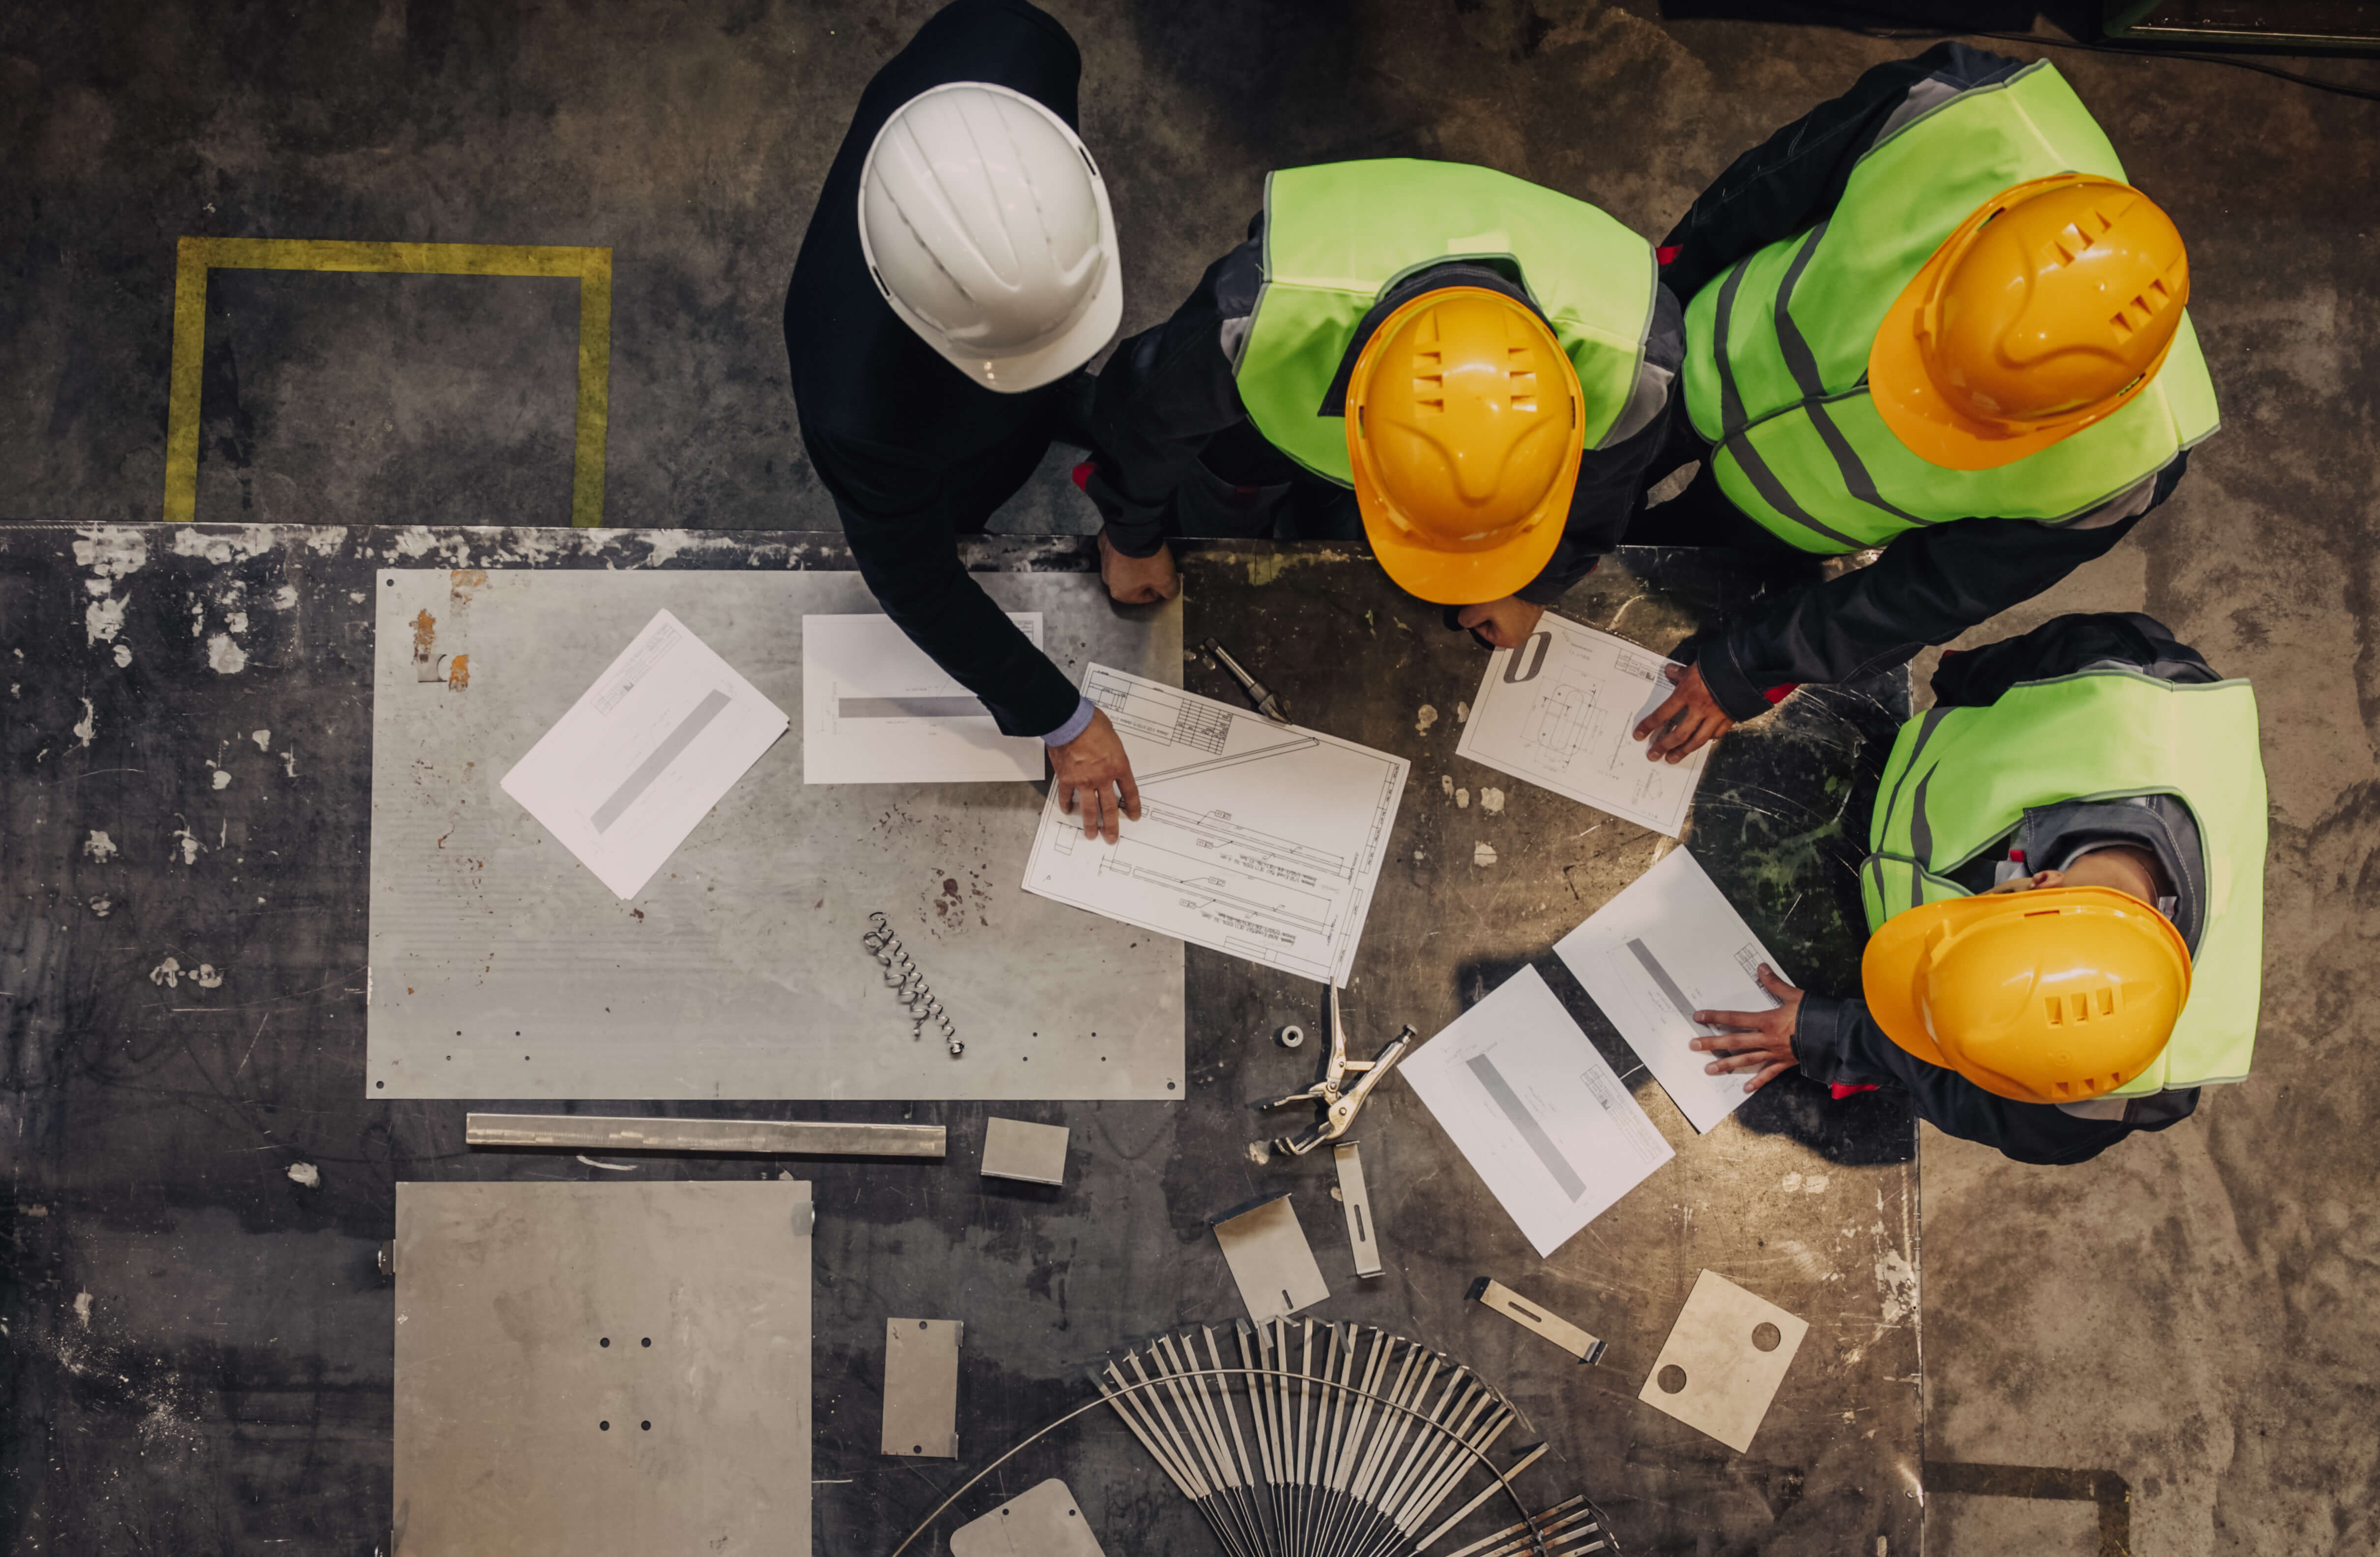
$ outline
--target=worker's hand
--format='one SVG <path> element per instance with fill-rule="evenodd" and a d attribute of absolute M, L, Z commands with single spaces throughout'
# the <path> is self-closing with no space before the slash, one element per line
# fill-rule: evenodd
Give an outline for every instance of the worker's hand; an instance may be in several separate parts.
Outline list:
<path fill-rule="evenodd" d="M 1113 600 L 1125 604 L 1155 603 L 1173 598 L 1180 591 L 1181 582 L 1171 551 L 1161 543 L 1159 552 L 1146 558 L 1132 558 L 1118 551 L 1102 529 L 1099 539 L 1101 578 Z"/>
<path fill-rule="evenodd" d="M 1097 712 L 1075 740 L 1049 748 L 1062 811 L 1075 815 L 1079 806 L 1085 837 L 1099 834 L 1112 845 L 1119 837 L 1119 797 L 1122 815 L 1138 821 L 1141 815 L 1140 797 L 1123 745 L 1103 709 Z"/>
<path fill-rule="evenodd" d="M 1780 1003 L 1775 1009 L 1754 1012 L 1713 1010 L 1694 1012 L 1694 1019 L 1702 1025 L 1730 1029 L 1718 1036 L 1693 1040 L 1690 1048 L 1718 1056 L 1705 1066 L 1707 1075 L 1755 1072 L 1744 1084 L 1745 1092 L 1753 1092 L 1798 1063 L 1792 1041 L 1804 992 L 1778 977 L 1765 962 L 1755 971 L 1761 988 Z"/>
<path fill-rule="evenodd" d="M 1720 710 L 1697 668 L 1669 664 L 1664 667 L 1664 675 L 1676 690 L 1633 731 L 1633 738 L 1642 741 L 1655 736 L 1647 748 L 1648 760 L 1676 763 L 1732 728 L 1734 722 Z"/>
<path fill-rule="evenodd" d="M 1458 626 L 1474 630 L 1497 648 L 1518 648 L 1535 630 L 1546 608 L 1513 597 L 1465 607 L 1457 614 Z"/>

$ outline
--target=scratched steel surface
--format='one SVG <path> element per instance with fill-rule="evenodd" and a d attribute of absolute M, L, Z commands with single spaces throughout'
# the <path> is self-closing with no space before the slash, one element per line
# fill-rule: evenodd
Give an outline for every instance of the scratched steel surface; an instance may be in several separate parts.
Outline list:
<path fill-rule="evenodd" d="M 1039 787 L 1017 782 L 905 785 L 804 784 L 802 617 L 876 610 L 856 573 L 722 570 L 383 569 L 374 581 L 376 660 L 368 1054 L 371 1089 L 392 1096 L 664 1099 L 1178 1098 L 1184 1059 L 1181 943 L 1023 891 L 1026 857 L 1044 802 Z M 619 899 L 498 785 L 630 639 L 665 608 L 794 721 L 632 899 Z M 1039 613 L 1049 650 L 1070 676 L 1095 662 L 1178 685 L 1182 665 L 1179 604 L 1118 612 L 1094 576 L 1027 573 L 986 580 L 1005 610 Z M 885 911 L 967 1045 L 954 1059 L 936 1033 L 919 1040 L 861 939 L 872 911 Z M 431 640 L 417 672 L 416 635 Z"/>
<path fill-rule="evenodd" d="M 1355 1282 L 1327 1155 L 1259 1163 L 1248 1102 L 1301 1088 L 1315 1062 L 1261 1040 L 1284 1020 L 1318 1026 L 1313 985 L 1196 948 L 1186 953 L 1189 1067 L 1184 1102 L 735 1104 L 749 1117 L 914 1120 L 951 1128 L 945 1162 L 640 1159 L 625 1173 L 553 1154 L 466 1151 L 461 1101 L 372 1099 L 363 1047 L 372 578 L 380 567 L 836 568 L 848 560 L 827 538 L 728 532 L 0 529 L 0 1019 L 8 1040 L 0 1137 L 7 1166 L 0 1470 L 19 1549 L 96 1552 L 386 1549 L 391 1509 L 392 1293 L 376 1264 L 400 1180 L 804 1178 L 816 1185 L 816 1550 L 884 1552 L 953 1484 L 1018 1436 L 1088 1397 L 1083 1369 L 1118 1346 L 1238 1310 L 1209 1221 L 1259 1194 L 1288 1187 L 1334 1295 L 1318 1315 L 1378 1324 L 1446 1349 L 1511 1393 L 1559 1452 L 1522 1480 L 1548 1502 L 1583 1488 L 1606 1505 L 1629 1552 L 1915 1551 L 1918 1527 L 1917 1211 L 1913 1123 L 1889 1093 L 1836 1102 L 1792 1076 L 1697 1139 L 1549 954 L 1551 942 L 1645 868 L 1658 839 L 1451 756 L 1482 655 L 1344 550 L 1207 547 L 1189 554 L 1185 637 L 1218 636 L 1315 724 L 1412 759 L 1415 772 L 1345 1004 L 1361 1046 L 1409 1021 L 1428 1034 L 1525 963 L 1536 965 L 1624 1075 L 1680 1155 L 1548 1261 L 1537 1260 L 1407 1091 L 1391 1080 L 1358 1123 L 1387 1274 Z M 1764 940 L 1815 988 L 1843 992 L 1857 977 L 1852 859 L 1903 688 L 1803 693 L 1718 748 L 1688 839 Z M 1698 1271 L 1709 1266 L 1814 1325 L 1750 1454 L 1737 1455 L 1633 1399 Z M 1117 1425 L 1095 1413 L 1025 1454 L 954 1508 L 935 1537 L 1048 1475 L 1062 1475 L 1111 1551 L 1207 1553 L 1212 1539 Z M 1572 594 L 1562 611 L 1658 649 L 1759 593 L 1767 577 L 1719 554 L 1623 553 Z M 892 1312 L 965 1318 L 958 1463 L 886 1462 L 875 1452 L 882 1321 Z M 1050 1188 L 978 1177 L 990 1113 L 1071 1127 L 1067 1183 Z M 1610 1341 L 1589 1368 L 1461 1295 L 1486 1272 Z M 1082 541 L 984 542 L 978 566 L 1073 571 L 1090 566 Z M 1186 686 L 1232 697 L 1220 670 L 1190 663 Z"/>

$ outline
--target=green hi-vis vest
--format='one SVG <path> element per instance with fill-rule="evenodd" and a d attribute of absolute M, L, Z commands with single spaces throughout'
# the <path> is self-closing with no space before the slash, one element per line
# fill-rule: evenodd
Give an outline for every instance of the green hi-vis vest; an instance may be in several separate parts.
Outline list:
<path fill-rule="evenodd" d="M 2144 1074 L 2118 1090 L 2127 1096 L 2240 1079 L 2250 1071 L 2260 991 L 2266 797 L 2254 697 L 2246 680 L 2180 686 L 2126 670 L 2105 669 L 2017 685 L 1990 706 L 1937 709 L 1903 725 L 1885 770 L 1861 878 L 1869 931 L 1908 908 L 1968 894 L 1949 876 L 2009 834 L 2031 808 L 2160 793 L 2180 797 L 2197 821 L 2205 858 L 2206 898 L 2189 998 L 2167 1049 Z"/>
<path fill-rule="evenodd" d="M 1685 399 L 1698 434 L 1712 444 L 1716 480 L 1738 507 L 1780 538 L 1809 553 L 1838 553 L 1882 544 L 1910 528 L 1979 516 L 2059 521 L 2082 516 L 2131 487 L 2216 431 L 2220 421 L 2206 366 L 2187 312 L 2156 378 L 2118 412 L 2046 448 L 1994 470 L 1954 470 L 1933 465 L 1903 446 L 1877 414 L 1864 381 L 1872 343 L 1887 311 L 1937 249 L 1984 201 L 2009 187 L 2068 170 L 2124 179 L 2114 150 L 2056 68 L 2037 62 L 1999 84 L 1967 90 L 1912 120 L 1864 154 L 1837 209 L 1810 232 L 1767 246 L 1732 267 L 1691 299 L 1686 315 Z"/>
<path fill-rule="evenodd" d="M 1353 484 L 1343 419 L 1318 413 L 1362 319 L 1391 286 L 1421 269 L 1455 261 L 1507 262 L 1570 358 L 1583 388 L 1585 447 L 1595 449 L 1626 408 L 1635 389 L 1653 310 L 1657 266 L 1649 243 L 1596 207 L 1491 169 L 1461 164 L 1386 158 L 1276 171 L 1267 180 L 1261 289 L 1237 368 L 1237 388 L 1249 417 L 1265 437 L 1309 471 L 1344 486 Z"/>

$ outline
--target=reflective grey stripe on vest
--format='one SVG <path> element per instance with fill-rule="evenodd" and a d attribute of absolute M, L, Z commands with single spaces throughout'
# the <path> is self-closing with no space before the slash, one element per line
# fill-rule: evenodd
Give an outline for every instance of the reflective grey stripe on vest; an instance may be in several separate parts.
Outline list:
<path fill-rule="evenodd" d="M 1722 423 L 1720 448 L 1731 451 L 1744 473 L 1764 499 L 1788 518 L 1853 551 L 1863 550 L 1863 543 L 1820 522 L 1799 505 L 1743 434 L 1747 419 L 1730 363 L 1728 342 L 1733 304 L 1750 259 L 1733 266 L 1723 282 L 1715 306 L 1713 359 L 1719 376 Z"/>
<path fill-rule="evenodd" d="M 1922 906 L 1923 881 L 1931 865 L 1931 827 L 1923 821 L 1923 798 L 1925 784 L 1932 777 L 1930 769 L 1916 794 L 1917 815 L 1912 821 L 1912 906 Z M 1888 831 L 1898 808 L 1900 796 L 1931 736 L 1951 709 L 1937 707 L 1925 713 L 1908 761 L 1882 811 Z M 1880 862 L 1876 870 L 1879 903 L 1883 898 L 1884 878 Z"/>
<path fill-rule="evenodd" d="M 1869 471 L 1825 407 L 1827 391 L 1814 354 L 1791 314 L 1790 304 L 1797 284 L 1826 231 L 1830 218 L 1814 227 L 1793 258 L 1778 291 L 1772 311 L 1779 349 L 1791 375 L 1806 398 L 1805 411 L 1814 428 L 1835 462 L 1849 495 L 1913 526 L 1938 523 L 1910 513 L 1886 501 Z"/>
<path fill-rule="evenodd" d="M 1912 853 L 1919 863 L 1912 872 L 1910 907 L 1922 906 L 1924 902 L 1924 882 L 1932 867 L 1933 839 L 1925 808 L 1925 796 L 1935 769 L 1929 768 L 1924 777 L 1920 779 L 1912 797 L 1912 808 L 1910 824 Z"/>

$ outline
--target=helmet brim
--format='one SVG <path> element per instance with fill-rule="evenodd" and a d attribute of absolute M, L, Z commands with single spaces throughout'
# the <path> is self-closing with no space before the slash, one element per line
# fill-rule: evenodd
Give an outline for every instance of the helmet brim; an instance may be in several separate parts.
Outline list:
<path fill-rule="evenodd" d="M 1399 588 L 1430 603 L 1455 605 L 1485 603 L 1509 598 L 1542 573 L 1562 536 L 1576 478 L 1574 468 L 1532 515 L 1531 523 L 1511 541 L 1491 549 L 1462 553 L 1415 544 L 1398 523 L 1388 516 L 1361 460 L 1354 461 L 1353 476 L 1358 507 L 1369 546 L 1383 570 Z"/>
<path fill-rule="evenodd" d="M 2017 427 L 1976 419 L 1942 393 L 1926 366 L 1918 331 L 1921 316 L 1951 262 L 2002 196 L 1997 196 L 1940 244 L 1892 303 L 1873 339 L 1867 370 L 1867 385 L 1876 411 L 1889 432 L 1915 456 L 1938 468 L 1964 471 L 1997 469 L 2042 451 L 2116 413 L 2152 383 L 2172 347 L 2170 340 L 2141 378 L 2120 395 L 2058 418 Z"/>

